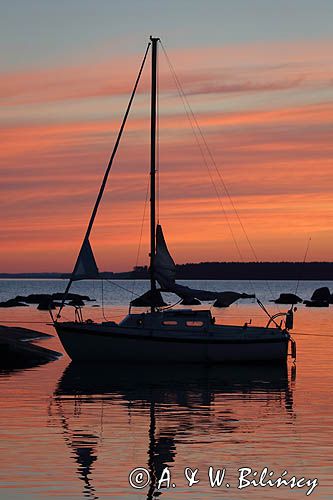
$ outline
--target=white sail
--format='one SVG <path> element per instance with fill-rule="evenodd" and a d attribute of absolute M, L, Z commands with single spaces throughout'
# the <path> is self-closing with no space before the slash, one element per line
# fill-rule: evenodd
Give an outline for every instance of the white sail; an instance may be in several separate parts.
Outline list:
<path fill-rule="evenodd" d="M 227 307 L 240 298 L 252 298 L 255 296 L 244 293 L 240 293 L 227 291 L 213 291 L 193 289 L 179 284 L 175 282 L 176 270 L 176 266 L 174 261 L 170 254 L 166 244 L 161 226 L 157 224 L 156 233 L 156 249 L 154 271 L 155 269 L 155 277 L 163 290 L 175 293 L 189 304 L 192 304 L 194 300 L 211 301 L 216 300 L 214 306 L 219 307 Z"/>
<path fill-rule="evenodd" d="M 174 261 L 170 254 L 165 241 L 161 225 L 157 225 L 156 232 L 156 251 L 154 265 L 154 269 L 155 277 L 158 282 L 162 288 L 166 288 L 175 282 L 176 270 L 176 266 Z"/>
<path fill-rule="evenodd" d="M 90 244 L 89 239 L 85 239 L 82 245 L 78 258 L 77 264 L 73 275 L 71 280 L 89 279 L 98 278 L 99 273 L 92 249 Z"/>

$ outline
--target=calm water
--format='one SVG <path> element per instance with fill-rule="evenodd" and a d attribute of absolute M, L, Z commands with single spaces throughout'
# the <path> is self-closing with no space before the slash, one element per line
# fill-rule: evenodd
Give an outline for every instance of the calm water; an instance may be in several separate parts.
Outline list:
<path fill-rule="evenodd" d="M 47 499 L 52 497 L 64 499 L 151 499 L 160 497 L 164 499 L 296 499 L 305 498 L 309 487 L 291 489 L 287 487 L 250 487 L 238 489 L 239 468 L 248 466 L 259 473 L 267 466 L 276 479 L 286 469 L 288 478 L 318 479 L 319 483 L 310 497 L 324 499 L 333 499 L 332 456 L 333 400 L 332 395 L 333 309 L 310 309 L 300 306 L 296 318 L 295 330 L 298 352 L 296 368 L 289 362 L 287 367 L 278 368 L 273 366 L 208 368 L 184 366 L 167 371 L 161 368 L 73 365 L 65 355 L 58 361 L 30 369 L 1 374 L 0 379 L 0 499 Z M 121 281 L 114 285 L 94 282 L 78 282 L 72 290 L 97 298 L 95 305 L 105 306 L 86 308 L 85 317 L 116 319 L 124 313 L 132 291 L 132 282 Z M 63 291 L 64 281 L 0 280 L 0 301 L 20 294 Z M 30 308 L 0 309 L 0 324 L 12 322 L 52 333 L 52 327 L 45 325 L 49 314 Z M 249 300 L 225 310 L 211 310 L 219 321 L 264 323 L 266 319 L 256 305 Z M 150 485 L 141 490 L 130 487 L 128 478 L 130 471 L 137 467 L 145 467 L 152 478 Z M 248 282 L 206 282 L 199 285 L 208 288 L 252 291 Z M 226 478 L 221 487 L 211 488 L 207 473 L 209 466 L 226 470 Z M 157 490 L 157 480 L 165 467 L 169 468 L 175 488 Z M 269 285 L 276 296 L 282 291 L 295 291 L 295 282 L 274 282 Z M 298 294 L 307 299 L 316 287 L 325 283 L 301 283 Z M 185 467 L 199 470 L 196 477 L 201 481 L 190 488 L 184 474 Z M 267 304 L 271 296 L 266 284 L 255 282 L 257 295 Z M 63 351 L 57 340 L 53 339 L 42 344 Z M 144 289 L 146 283 L 136 282 L 134 294 Z M 72 310 L 65 310 L 65 317 L 72 318 Z"/>

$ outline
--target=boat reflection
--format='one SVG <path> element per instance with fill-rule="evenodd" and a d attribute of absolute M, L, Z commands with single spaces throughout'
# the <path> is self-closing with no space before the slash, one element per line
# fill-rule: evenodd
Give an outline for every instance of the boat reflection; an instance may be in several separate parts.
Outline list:
<path fill-rule="evenodd" d="M 164 468 L 172 466 L 177 453 L 176 445 L 185 439 L 197 439 L 208 434 L 232 433 L 239 430 L 242 424 L 237 412 L 237 404 L 249 404 L 254 412 L 258 412 L 263 408 L 284 413 L 287 418 L 294 419 L 293 406 L 293 386 L 296 375 L 296 367 L 265 365 L 254 366 L 234 365 L 221 367 L 215 366 L 180 366 L 153 368 L 140 366 L 122 369 L 105 365 L 71 363 L 64 371 L 55 390 L 53 400 L 57 410 L 57 417 L 54 421 L 61 424 L 63 436 L 77 464 L 78 475 L 84 484 L 83 493 L 86 498 L 99 499 L 96 489 L 92 483 L 94 467 L 98 454 L 107 443 L 104 439 L 104 422 L 112 422 L 112 409 L 122 407 L 130 415 L 133 410 L 143 416 L 149 427 L 146 439 L 147 461 L 151 481 L 147 489 L 147 500 L 151 500 L 161 495 L 163 490 L 157 490 L 157 482 Z"/>

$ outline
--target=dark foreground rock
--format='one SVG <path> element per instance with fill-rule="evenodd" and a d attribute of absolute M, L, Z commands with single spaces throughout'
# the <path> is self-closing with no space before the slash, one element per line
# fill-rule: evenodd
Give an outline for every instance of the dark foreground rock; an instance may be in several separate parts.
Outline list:
<path fill-rule="evenodd" d="M 0 338 L 4 338 L 8 336 L 12 339 L 24 341 L 29 341 L 45 339 L 52 338 L 53 335 L 42 332 L 21 327 L 15 326 L 8 326 L 0 325 Z"/>
<path fill-rule="evenodd" d="M 12 369 L 22 367 L 32 366 L 44 363 L 58 359 L 62 355 L 59 353 L 43 347 L 30 343 L 29 340 L 39 339 L 50 336 L 41 332 L 15 327 L 0 326 L 0 369 Z"/>

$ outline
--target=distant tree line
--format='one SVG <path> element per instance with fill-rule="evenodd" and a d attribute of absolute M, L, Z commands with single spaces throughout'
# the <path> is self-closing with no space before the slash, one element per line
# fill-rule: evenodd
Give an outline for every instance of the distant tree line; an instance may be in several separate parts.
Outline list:
<path fill-rule="evenodd" d="M 181 264 L 176 266 L 176 278 L 185 280 L 194 279 L 203 280 L 207 279 L 212 280 L 263 280 L 267 279 L 274 280 L 316 280 L 320 281 L 327 280 L 333 280 L 333 262 L 310 262 L 306 263 L 296 262 L 247 262 L 243 263 L 237 262 L 202 262 L 196 263 Z M 138 279 L 147 279 L 149 275 L 147 266 L 133 268 L 132 276 Z"/>
<path fill-rule="evenodd" d="M 324 281 L 333 280 L 333 262 L 310 262 L 306 263 L 296 262 L 247 262 L 243 263 L 237 262 L 202 262 L 198 263 L 193 263 L 181 264 L 176 266 L 176 278 L 180 280 L 188 280 L 192 279 L 203 280 L 297 280 L 313 280 Z M 101 278 L 110 279 L 149 279 L 149 271 L 147 266 L 137 266 L 131 271 L 123 272 L 119 273 L 105 272 L 100 273 Z M 71 273 L 24 273 L 18 274 L 0 273 L 0 278 L 46 278 L 50 279 L 61 278 L 69 278 Z"/>

